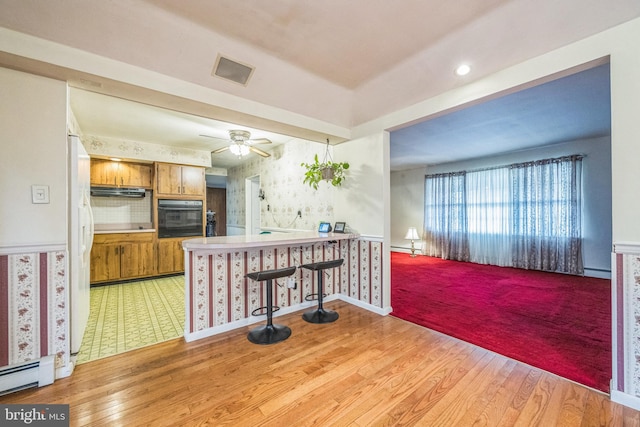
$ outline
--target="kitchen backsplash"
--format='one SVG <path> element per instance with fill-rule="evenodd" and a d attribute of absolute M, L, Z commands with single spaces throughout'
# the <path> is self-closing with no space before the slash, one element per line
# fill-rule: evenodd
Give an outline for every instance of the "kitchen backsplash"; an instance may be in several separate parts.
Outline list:
<path fill-rule="evenodd" d="M 93 212 L 94 222 L 96 225 L 105 224 L 125 224 L 150 223 L 152 216 L 152 193 L 146 190 L 144 198 L 106 197 L 91 197 L 90 201 Z"/>

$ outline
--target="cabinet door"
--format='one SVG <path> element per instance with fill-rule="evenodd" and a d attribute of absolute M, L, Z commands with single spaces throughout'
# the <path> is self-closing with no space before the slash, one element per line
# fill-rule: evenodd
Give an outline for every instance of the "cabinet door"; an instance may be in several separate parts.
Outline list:
<path fill-rule="evenodd" d="M 205 183 L 204 168 L 198 167 L 182 166 L 182 195 L 203 195 L 205 191 Z"/>
<path fill-rule="evenodd" d="M 121 268 L 120 261 L 120 244 L 94 244 L 91 251 L 90 268 L 90 283 L 114 280 L 119 280 Z"/>
<path fill-rule="evenodd" d="M 157 268 L 158 274 L 165 274 L 185 271 L 184 270 L 184 253 L 182 247 L 182 239 L 163 239 L 158 241 L 158 264 Z"/>
<path fill-rule="evenodd" d="M 158 163 L 157 166 L 157 193 L 177 195 L 181 194 L 182 179 L 181 176 L 181 166 L 172 164 Z"/>
<path fill-rule="evenodd" d="M 124 243 L 120 245 L 121 249 L 121 279 L 148 276 L 155 274 L 154 246 L 153 243 Z"/>
<path fill-rule="evenodd" d="M 152 187 L 152 169 L 151 165 L 135 163 L 121 163 L 119 170 L 119 181 L 117 185 L 127 187 L 150 188 Z"/>
<path fill-rule="evenodd" d="M 99 159 L 91 159 L 90 168 L 90 179 L 91 185 L 104 186 L 118 186 L 119 163 L 107 160 Z"/>

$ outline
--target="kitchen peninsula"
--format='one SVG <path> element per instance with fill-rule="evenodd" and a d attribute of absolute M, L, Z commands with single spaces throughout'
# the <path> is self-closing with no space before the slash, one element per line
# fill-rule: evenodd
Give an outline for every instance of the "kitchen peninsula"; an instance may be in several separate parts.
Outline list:
<path fill-rule="evenodd" d="M 188 239 L 183 242 L 185 254 L 185 293 L 186 307 L 185 340 L 190 341 L 265 320 L 262 316 L 252 316 L 251 311 L 265 305 L 265 284 L 255 282 L 245 277 L 247 273 L 288 267 L 341 258 L 345 260 L 341 267 L 326 271 L 324 281 L 325 301 L 341 299 L 382 313 L 382 307 L 389 306 L 388 300 L 383 305 L 381 287 L 382 243 L 363 239 L 359 235 L 346 233 L 295 232 L 252 235 L 241 235 Z M 295 287 L 285 279 L 277 280 L 274 284 L 273 303 L 280 308 L 277 315 L 297 311 L 313 305 L 316 301 L 305 301 L 305 296 L 315 293 L 317 288 L 317 275 L 308 270 L 299 268 L 291 277 L 295 282 Z"/>

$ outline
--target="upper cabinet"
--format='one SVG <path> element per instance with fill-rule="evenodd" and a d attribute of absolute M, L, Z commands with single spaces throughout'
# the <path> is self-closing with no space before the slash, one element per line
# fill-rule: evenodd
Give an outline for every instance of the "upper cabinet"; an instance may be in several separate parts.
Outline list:
<path fill-rule="evenodd" d="M 204 196 L 206 187 L 205 180 L 205 169 L 202 167 L 180 165 L 164 163 L 156 163 L 157 171 L 156 169 L 157 185 L 156 189 L 158 194 L 173 196 Z"/>
<path fill-rule="evenodd" d="M 122 162 L 100 159 L 91 159 L 91 185 L 98 186 L 121 187 L 152 188 L 152 175 L 153 169 L 151 164 L 127 162 Z"/>

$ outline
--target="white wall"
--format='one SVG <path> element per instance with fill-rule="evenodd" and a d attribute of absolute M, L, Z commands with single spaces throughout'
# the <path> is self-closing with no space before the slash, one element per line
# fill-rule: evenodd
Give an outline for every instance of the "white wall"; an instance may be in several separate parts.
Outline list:
<path fill-rule="evenodd" d="M 392 172 L 390 176 L 391 188 L 390 194 L 391 204 L 391 234 L 390 238 L 391 244 L 391 249 L 407 251 L 410 250 L 411 245 L 410 241 L 403 239 L 409 227 L 416 227 L 420 236 L 422 236 L 422 230 L 424 222 L 424 188 L 426 168 L 418 168 L 409 170 Z M 415 242 L 416 250 L 420 250 L 422 246 L 421 242 Z"/>
<path fill-rule="evenodd" d="M 359 233 L 363 235 L 382 238 L 385 234 L 385 212 L 388 208 L 389 202 L 388 182 L 385 172 L 385 165 L 388 161 L 388 134 L 380 133 L 346 142 L 335 146 L 335 161 L 347 161 L 350 165 L 347 178 L 343 185 L 341 191 L 335 193 L 335 218 L 344 221 Z"/>
<path fill-rule="evenodd" d="M 381 292 L 384 305 L 390 307 L 391 299 L 390 259 L 388 250 L 390 246 L 390 185 L 388 177 L 390 172 L 390 137 L 388 132 L 381 131 L 337 145 L 335 149 L 335 160 L 340 161 L 346 161 L 350 163 L 349 175 L 342 187 L 341 191 L 335 193 L 335 217 L 345 222 L 362 236 L 382 240 L 382 246 L 380 280 L 382 287 Z"/>
<path fill-rule="evenodd" d="M 2 153 L 0 159 L 0 246 L 13 246 L 55 244 L 65 244 L 67 239 L 66 219 L 67 215 L 67 139 L 66 132 L 67 90 L 66 83 L 11 70 L 0 68 L 0 105 Z M 45 185 L 49 187 L 49 204 L 32 204 L 31 185 Z"/>

